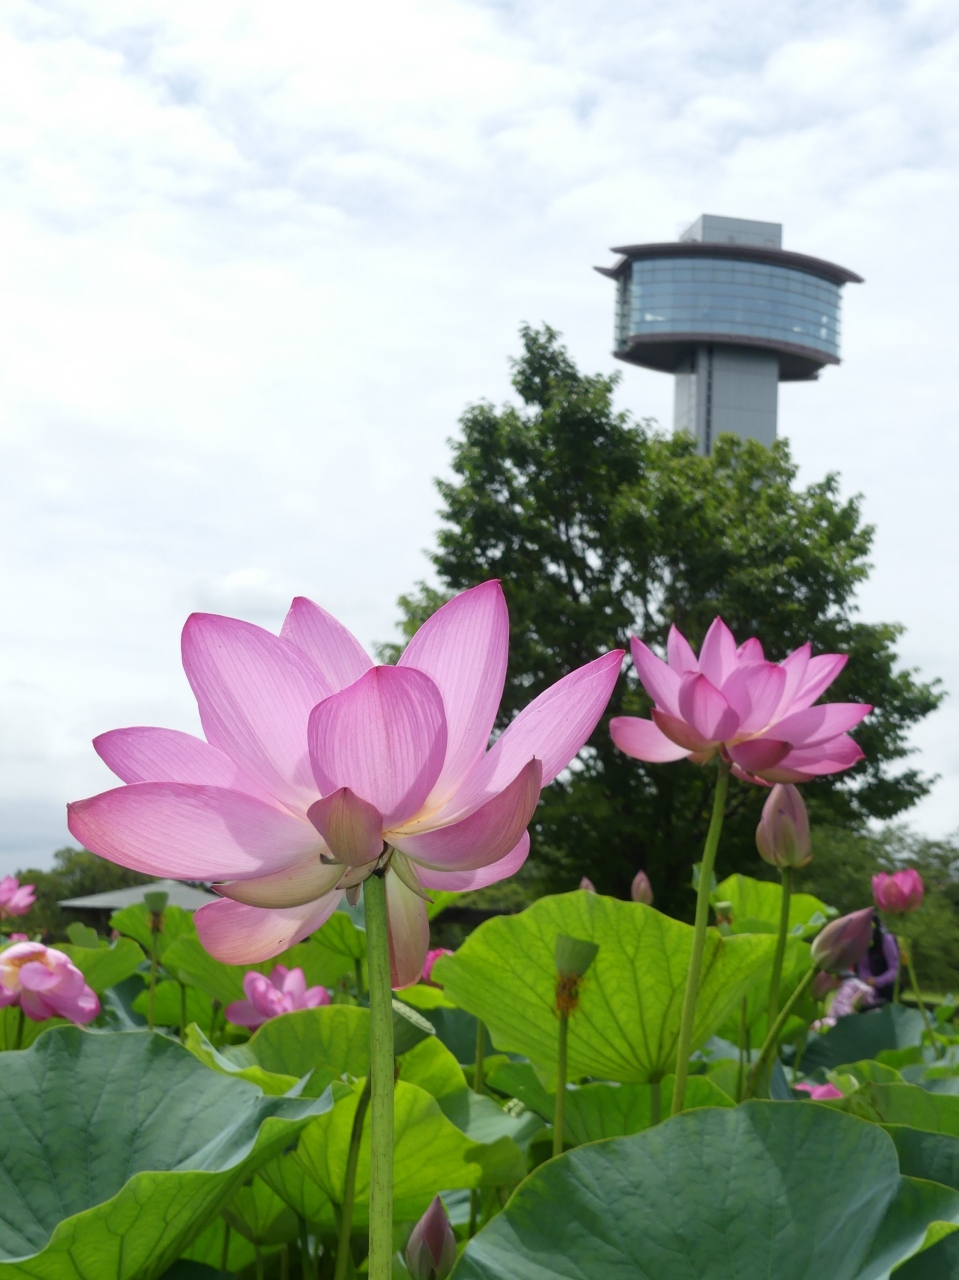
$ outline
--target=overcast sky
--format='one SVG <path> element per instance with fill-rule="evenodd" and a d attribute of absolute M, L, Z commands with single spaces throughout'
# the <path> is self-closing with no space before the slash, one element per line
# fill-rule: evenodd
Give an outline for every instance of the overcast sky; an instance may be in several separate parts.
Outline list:
<path fill-rule="evenodd" d="M 393 637 L 397 596 L 424 575 L 437 523 L 433 477 L 448 467 L 447 439 L 468 402 L 509 395 L 507 363 L 523 321 L 557 326 L 583 369 L 611 371 L 612 283 L 592 271 L 617 243 L 669 239 L 703 211 L 784 222 L 784 246 L 839 261 L 867 279 L 844 290 L 843 363 L 814 384 L 782 386 L 779 419 L 808 482 L 835 468 L 878 527 L 874 575 L 860 598 L 865 619 L 903 622 L 902 661 L 944 681 L 952 697 L 914 736 L 922 766 L 942 779 L 910 820 L 931 835 L 959 828 L 959 681 L 956 677 L 959 409 L 959 12 L 953 0 L 722 0 L 503 0 L 375 0 L 347 5 L 321 0 L 7 0 L 0 9 L 0 662 L 0 872 L 43 862 L 67 839 L 63 803 L 112 785 L 88 743 L 99 730 L 134 723 L 196 729 L 195 709 L 179 664 L 179 628 L 191 609 L 226 611 L 275 628 L 294 592 L 313 596 L 369 642 Z M 671 378 L 625 366 L 620 405 L 671 424 Z"/>

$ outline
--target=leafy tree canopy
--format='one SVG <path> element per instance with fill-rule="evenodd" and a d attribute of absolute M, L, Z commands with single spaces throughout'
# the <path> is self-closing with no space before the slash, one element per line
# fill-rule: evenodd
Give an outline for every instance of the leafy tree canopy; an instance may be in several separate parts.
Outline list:
<path fill-rule="evenodd" d="M 522 329 L 523 355 L 513 362 L 513 384 L 523 405 L 474 404 L 461 418 L 462 435 L 452 441 L 454 478 L 436 482 L 443 502 L 438 547 L 431 557 L 441 588 L 424 585 L 400 600 L 407 637 L 451 594 L 494 576 L 502 580 L 511 615 L 511 653 L 500 728 L 539 692 L 573 668 L 638 634 L 661 653 L 672 622 L 697 646 L 718 613 L 741 640 L 756 634 L 775 661 L 809 639 L 817 651 L 846 651 L 851 659 L 827 697 L 868 702 L 877 708 L 856 733 L 868 759 L 852 771 L 804 788 L 815 821 L 855 831 L 869 818 L 891 819 L 926 794 L 932 780 L 906 765 L 908 732 L 942 700 L 940 689 L 897 665 L 895 624 L 868 624 L 856 618 L 855 589 L 867 577 L 873 529 L 862 522 L 859 498 L 841 499 L 836 474 L 800 489 L 785 440 L 770 449 L 729 436 L 719 439 L 711 457 L 698 456 L 691 438 L 660 435 L 649 421 L 637 422 L 612 406 L 617 377 L 582 375 L 551 328 Z M 710 807 L 714 773 L 689 764 L 642 765 L 619 754 L 608 737 L 608 717 L 624 713 L 648 715 L 650 705 L 628 660 L 606 716 L 570 774 L 547 790 L 537 813 L 531 871 L 549 888 L 570 888 L 586 873 L 601 891 L 624 895 L 638 866 L 647 869 L 662 909 L 686 915 L 691 911 L 690 864 L 699 856 Z M 765 792 L 737 783 L 731 790 L 719 871 L 758 872 L 753 833 Z"/>
<path fill-rule="evenodd" d="M 150 883 L 152 878 L 119 866 L 85 850 L 65 846 L 53 854 L 54 865 L 51 870 L 27 869 L 16 872 L 20 883 L 33 883 L 36 893 L 36 901 L 28 914 L 7 922 L 8 930 L 22 931 L 32 935 L 40 932 L 49 940 L 66 937 L 66 927 L 74 920 L 82 918 L 77 912 L 62 909 L 58 904 L 61 900 Z"/>

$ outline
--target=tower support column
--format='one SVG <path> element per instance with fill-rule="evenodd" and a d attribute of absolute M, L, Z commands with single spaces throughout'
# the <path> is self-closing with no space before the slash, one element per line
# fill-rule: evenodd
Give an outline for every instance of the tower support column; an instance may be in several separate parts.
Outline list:
<path fill-rule="evenodd" d="M 700 453 L 708 456 L 718 435 L 725 433 L 756 439 L 770 448 L 776 438 L 779 362 L 776 352 L 704 342 L 683 358 L 675 372 L 674 430 L 694 435 Z"/>

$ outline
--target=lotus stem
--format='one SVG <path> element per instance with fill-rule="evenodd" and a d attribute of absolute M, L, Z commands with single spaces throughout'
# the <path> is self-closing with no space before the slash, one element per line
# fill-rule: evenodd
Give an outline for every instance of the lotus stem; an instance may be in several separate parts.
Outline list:
<path fill-rule="evenodd" d="M 741 1101 L 745 1082 L 745 1068 L 748 1030 L 747 1025 L 748 1001 L 745 997 L 740 1006 L 738 1044 L 738 1064 L 736 1102 Z"/>
<path fill-rule="evenodd" d="M 312 1253 L 310 1246 L 307 1222 L 304 1218 L 299 1218 L 300 1230 L 301 1269 L 304 1280 L 316 1280 L 317 1271 L 316 1260 Z"/>
<path fill-rule="evenodd" d="M 789 920 L 792 868 L 784 865 L 781 870 L 782 884 L 781 905 L 777 939 L 770 979 L 767 1015 L 767 1027 L 771 1027 L 778 1013 L 779 994 Z"/>
<path fill-rule="evenodd" d="M 902 939 L 897 935 L 894 934 L 898 950 L 900 963 L 898 964 L 894 980 L 893 995 L 892 999 L 893 1003 L 900 1003 L 900 996 L 901 974 L 903 955 Z"/>
<path fill-rule="evenodd" d="M 284 1242 L 281 1247 L 280 1261 L 281 1269 L 281 1280 L 290 1280 L 290 1264 L 289 1245 Z"/>
<path fill-rule="evenodd" d="M 911 954 L 907 949 L 906 956 L 906 964 L 912 990 L 927 1029 L 931 1032 L 934 1030 L 933 1022 L 926 1008 L 921 996 L 920 991 L 911 959 Z"/>
<path fill-rule="evenodd" d="M 368 1280 L 391 1280 L 393 1247 L 392 1236 L 393 1095 L 394 1085 L 393 1020 L 385 870 L 378 870 L 368 877 L 364 884 L 364 900 L 368 958 L 371 1038 L 370 1072 L 371 1092 L 371 1144 L 370 1167 L 369 1253 Z"/>
<path fill-rule="evenodd" d="M 334 1275 L 334 1280 L 346 1280 L 351 1254 L 351 1243 L 356 1177 L 364 1121 L 371 1096 L 371 1077 L 368 1075 L 358 1101 L 353 1121 L 345 1178 L 344 1196 L 341 1210 L 339 1236 Z"/>
<path fill-rule="evenodd" d="M 223 1244 L 221 1253 L 220 1268 L 221 1271 L 226 1271 L 228 1262 L 231 1228 L 229 1223 L 224 1219 L 224 1233 Z"/>
<path fill-rule="evenodd" d="M 22 1045 L 24 1026 L 24 1014 L 22 1008 L 18 1004 L 17 1011 L 16 1029 L 14 1040 L 14 1050 L 20 1050 Z"/>
<path fill-rule="evenodd" d="M 179 1036 L 181 1043 L 185 1043 L 186 1034 L 187 1002 L 186 986 L 183 982 L 179 982 L 180 996 L 180 1023 Z"/>
<path fill-rule="evenodd" d="M 662 1107 L 661 1104 L 661 1081 L 657 1080 L 655 1081 L 650 1081 L 650 1117 L 651 1127 L 659 1124 L 661 1120 Z"/>
<path fill-rule="evenodd" d="M 568 1012 L 559 1012 L 559 1027 L 556 1094 L 553 1133 L 553 1157 L 563 1153 L 565 1099 L 567 1076 L 567 1056 L 569 1017 Z"/>
<path fill-rule="evenodd" d="M 354 966 L 354 974 L 357 1000 L 361 999 L 364 994 L 364 987 L 362 969 L 362 962 L 361 958 L 356 958 Z"/>
<path fill-rule="evenodd" d="M 255 1245 L 255 1258 L 256 1280 L 264 1280 L 264 1270 L 262 1253 L 259 1245 Z"/>
<path fill-rule="evenodd" d="M 705 843 L 697 895 L 693 945 L 684 996 L 677 1052 L 675 1080 L 671 1111 L 673 1115 L 680 1113 L 684 1106 L 687 1076 L 708 920 L 712 875 L 722 827 L 730 768 L 730 764 L 720 757 L 711 819 Z"/>
<path fill-rule="evenodd" d="M 766 1063 L 774 1051 L 783 1028 L 796 1007 L 816 976 L 818 970 L 814 965 L 803 978 L 769 1030 L 758 1057 L 749 1074 L 744 1095 L 744 1100 L 751 1098 L 754 1094 Z"/>
<path fill-rule="evenodd" d="M 484 1091 L 484 1055 L 486 1035 L 486 1028 L 482 1020 L 477 1019 L 475 1050 L 475 1059 L 473 1087 L 475 1092 L 481 1095 Z"/>

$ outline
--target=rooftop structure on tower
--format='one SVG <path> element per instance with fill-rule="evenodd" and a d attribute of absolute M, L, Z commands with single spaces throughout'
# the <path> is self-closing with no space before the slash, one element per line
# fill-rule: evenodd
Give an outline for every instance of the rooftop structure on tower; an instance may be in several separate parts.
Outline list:
<path fill-rule="evenodd" d="M 621 360 L 675 375 L 674 430 L 693 433 L 701 453 L 709 454 L 718 435 L 727 431 L 771 445 L 776 438 L 778 381 L 813 381 L 826 364 L 839 364 L 841 287 L 863 281 L 857 274 L 831 262 L 782 249 L 782 224 L 703 214 L 674 242 L 620 246 L 612 251 L 622 256 L 614 266 L 595 269 L 617 282 L 614 355 Z"/>

